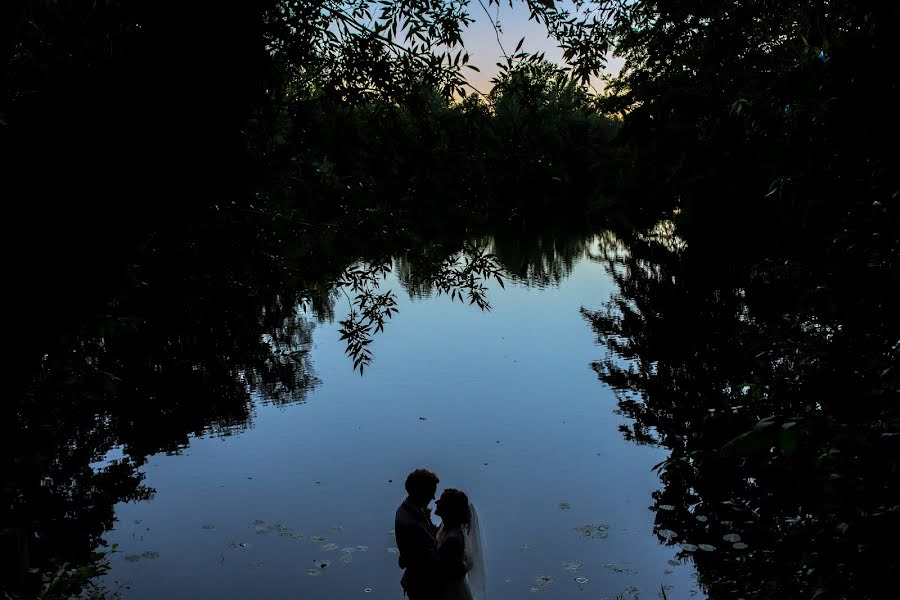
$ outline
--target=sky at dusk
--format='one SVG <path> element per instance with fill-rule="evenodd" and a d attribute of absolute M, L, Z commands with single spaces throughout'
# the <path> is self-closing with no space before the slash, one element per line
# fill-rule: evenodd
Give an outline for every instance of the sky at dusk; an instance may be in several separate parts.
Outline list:
<path fill-rule="evenodd" d="M 481 6 L 477 2 L 470 4 L 470 14 L 474 21 L 463 35 L 463 40 L 470 57 L 470 64 L 477 66 L 481 72 L 466 69 L 469 82 L 481 92 L 487 93 L 491 89 L 490 79 L 494 77 L 499 70 L 496 63 L 504 60 L 493 27 Z M 502 30 L 501 41 L 507 52 L 512 53 L 521 38 L 525 37 L 523 50 L 529 52 L 544 52 L 547 59 L 558 64 L 563 65 L 562 52 L 557 46 L 554 40 L 548 38 L 544 25 L 528 20 L 529 12 L 526 6 L 517 3 L 511 8 L 503 3 L 499 8 L 499 20 Z M 621 68 L 623 60 L 612 57 L 607 67 L 610 73 L 616 73 Z M 492 16 L 497 15 L 498 6 L 489 6 Z M 596 80 L 591 83 L 599 90 L 602 86 L 602 82 Z"/>

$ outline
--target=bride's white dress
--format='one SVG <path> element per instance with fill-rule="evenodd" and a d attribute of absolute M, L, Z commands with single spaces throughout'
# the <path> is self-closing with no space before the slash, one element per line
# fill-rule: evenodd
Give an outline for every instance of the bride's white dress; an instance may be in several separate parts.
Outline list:
<path fill-rule="evenodd" d="M 456 578 L 447 579 L 442 582 L 438 600 L 486 600 L 485 583 L 485 568 L 480 528 L 474 506 L 470 505 L 470 509 L 472 516 L 472 522 L 467 529 L 458 527 L 446 530 L 442 525 L 437 534 L 438 552 L 443 559 L 451 563 L 465 564 L 467 572 L 465 576 Z"/>

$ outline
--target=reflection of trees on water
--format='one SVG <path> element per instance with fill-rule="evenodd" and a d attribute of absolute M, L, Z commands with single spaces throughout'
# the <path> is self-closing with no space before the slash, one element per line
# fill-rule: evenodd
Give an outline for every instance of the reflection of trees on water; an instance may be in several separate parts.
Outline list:
<path fill-rule="evenodd" d="M 0 406 L 0 426 L 3 436 L 3 526 L 24 530 L 30 538 L 32 566 L 47 570 L 52 562 L 89 563 L 103 533 L 114 525 L 114 507 L 118 502 L 151 498 L 154 491 L 143 485 L 140 469 L 152 453 L 181 451 L 196 434 L 229 435 L 246 427 L 252 417 L 253 398 L 279 403 L 300 402 L 317 383 L 310 355 L 315 321 L 340 319 L 344 333 L 351 322 L 360 327 L 347 343 L 360 342 L 364 351 L 388 316 L 393 291 L 377 289 L 391 261 L 366 259 L 359 250 L 330 242 L 304 239 L 301 247 L 313 252 L 317 244 L 340 248 L 325 261 L 312 261 L 298 253 L 297 240 L 287 238 L 275 246 L 240 238 L 260 235 L 253 225 L 225 222 L 213 239 L 151 246 L 140 264 L 133 266 L 129 282 L 94 316 L 59 338 L 36 342 L 44 357 L 29 378 L 24 392 Z M 407 277 L 413 288 L 429 288 L 487 309 L 485 279 L 500 279 L 503 273 L 483 247 L 452 248 L 400 264 L 413 265 L 417 278 Z M 233 256 L 222 251 L 224 247 L 235 248 Z M 105 459 L 121 452 L 123 459 Z"/>
<path fill-rule="evenodd" d="M 590 229 L 583 225 L 573 228 L 557 227 L 552 229 L 544 228 L 537 229 L 527 227 L 502 229 L 493 234 L 491 249 L 510 277 L 523 282 L 528 285 L 540 287 L 557 286 L 569 276 L 577 262 L 587 255 L 593 234 Z"/>
<path fill-rule="evenodd" d="M 672 457 L 660 467 L 663 489 L 655 494 L 656 532 L 665 543 L 681 544 L 684 556 L 692 556 L 703 584 L 712 597 L 772 598 L 777 597 L 884 597 L 890 574 L 898 571 L 896 555 L 882 551 L 876 541 L 898 533 L 896 376 L 890 379 L 897 357 L 896 332 L 847 292 L 848 273 L 833 265 L 819 274 L 814 266 L 785 262 L 775 269 L 765 262 L 743 269 L 718 254 L 658 235 L 623 237 L 626 253 L 610 243 L 597 259 L 604 262 L 620 290 L 602 309 L 582 311 L 608 353 L 593 366 L 601 380 L 617 391 L 620 409 L 631 423 L 622 427 L 625 437 L 639 443 L 665 445 Z M 876 284 L 862 289 L 888 289 Z"/>

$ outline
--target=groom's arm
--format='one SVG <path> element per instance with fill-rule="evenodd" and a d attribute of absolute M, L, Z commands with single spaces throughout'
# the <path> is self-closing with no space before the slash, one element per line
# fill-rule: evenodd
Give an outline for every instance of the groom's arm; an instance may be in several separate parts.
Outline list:
<path fill-rule="evenodd" d="M 412 569 L 423 573 L 437 571 L 439 560 L 437 554 L 435 540 L 423 526 L 417 523 L 415 524 L 405 524 L 396 530 L 398 534 L 398 544 L 400 552 L 400 558 L 401 568 Z M 403 542 L 399 541 L 402 535 Z"/>
<path fill-rule="evenodd" d="M 456 537 L 448 537 L 437 551 L 439 573 L 445 577 L 456 579 L 461 578 L 471 569 L 471 563 L 465 555 L 463 540 Z"/>

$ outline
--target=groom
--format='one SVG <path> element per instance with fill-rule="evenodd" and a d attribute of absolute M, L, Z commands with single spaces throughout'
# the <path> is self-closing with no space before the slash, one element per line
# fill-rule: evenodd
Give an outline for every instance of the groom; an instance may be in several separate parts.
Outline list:
<path fill-rule="evenodd" d="M 435 496 L 439 479 L 434 473 L 425 469 L 417 469 L 408 475 L 405 485 L 408 496 L 397 509 L 395 517 L 395 536 L 400 555 L 399 566 L 405 570 L 401 582 L 405 594 L 412 600 L 431 600 L 437 593 L 439 566 L 435 538 L 437 529 L 431 520 L 431 510 L 428 506 Z"/>

